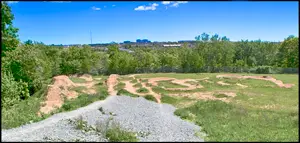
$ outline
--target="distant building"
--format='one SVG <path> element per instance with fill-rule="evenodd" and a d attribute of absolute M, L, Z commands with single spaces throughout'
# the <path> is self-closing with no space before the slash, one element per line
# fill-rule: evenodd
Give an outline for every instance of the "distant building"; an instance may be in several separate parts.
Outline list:
<path fill-rule="evenodd" d="M 163 47 L 181 47 L 183 45 L 179 44 L 164 44 Z"/>
<path fill-rule="evenodd" d="M 142 39 L 144 40 L 138 39 L 137 38 L 136 43 L 150 43 L 152 42 L 147 39 Z"/>

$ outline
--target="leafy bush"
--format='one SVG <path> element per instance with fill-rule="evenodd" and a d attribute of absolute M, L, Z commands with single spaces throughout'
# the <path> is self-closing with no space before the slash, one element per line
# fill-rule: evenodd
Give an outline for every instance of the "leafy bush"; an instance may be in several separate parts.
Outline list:
<path fill-rule="evenodd" d="M 257 66 L 256 73 L 261 74 L 268 74 L 272 73 L 272 67 L 268 66 L 259 66 L 258 68 Z"/>
<path fill-rule="evenodd" d="M 8 107 L 13 105 L 18 101 L 20 100 L 20 95 L 21 97 L 23 87 L 22 86 L 19 82 L 14 81 L 14 79 L 11 73 L 9 71 L 8 73 L 4 72 L 1 77 L 1 107 Z"/>

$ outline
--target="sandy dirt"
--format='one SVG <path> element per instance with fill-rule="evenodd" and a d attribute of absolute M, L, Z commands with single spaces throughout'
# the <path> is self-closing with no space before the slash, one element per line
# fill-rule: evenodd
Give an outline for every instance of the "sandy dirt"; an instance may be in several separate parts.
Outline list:
<path fill-rule="evenodd" d="M 248 86 L 238 83 L 235 84 L 243 88 L 247 88 Z"/>
<path fill-rule="evenodd" d="M 107 80 L 107 83 L 106 83 L 108 87 L 108 91 L 109 95 L 117 95 L 117 91 L 114 89 L 114 85 L 115 87 L 118 83 L 118 80 L 117 80 L 119 76 L 120 75 L 115 74 L 111 74 Z"/>
<path fill-rule="evenodd" d="M 245 76 L 237 75 L 227 74 L 225 75 L 218 75 L 215 77 L 220 78 L 231 78 L 246 79 L 254 79 L 263 80 L 270 81 L 274 83 L 278 86 L 282 88 L 290 88 L 294 86 L 294 84 L 285 84 L 280 80 L 278 80 L 270 76 Z"/>
<path fill-rule="evenodd" d="M 226 86 L 231 85 L 222 81 L 218 81 L 217 84 L 224 86 Z"/>

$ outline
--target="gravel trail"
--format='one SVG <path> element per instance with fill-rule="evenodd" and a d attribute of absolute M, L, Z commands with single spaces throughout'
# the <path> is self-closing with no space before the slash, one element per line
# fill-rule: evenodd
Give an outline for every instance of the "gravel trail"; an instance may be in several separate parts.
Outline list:
<path fill-rule="evenodd" d="M 113 120 L 119 123 L 122 128 L 131 131 L 139 133 L 143 132 L 147 135 L 137 135 L 140 141 L 205 141 L 202 139 L 195 136 L 195 131 L 200 131 L 200 127 L 192 123 L 183 120 L 172 113 L 177 109 L 169 104 L 160 104 L 147 100 L 142 97 L 134 98 L 126 96 L 110 96 L 105 100 L 95 102 L 89 105 L 70 112 L 60 113 L 54 115 L 42 121 L 35 123 L 25 125 L 14 129 L 2 130 L 2 141 L 76 141 L 108 141 L 102 135 L 94 131 L 85 132 L 75 129 L 75 126 L 69 122 L 81 116 L 83 120 L 87 121 L 88 125 L 95 127 L 96 123 L 106 121 L 109 117 L 113 117 Z M 102 107 L 104 114 L 98 109 Z"/>

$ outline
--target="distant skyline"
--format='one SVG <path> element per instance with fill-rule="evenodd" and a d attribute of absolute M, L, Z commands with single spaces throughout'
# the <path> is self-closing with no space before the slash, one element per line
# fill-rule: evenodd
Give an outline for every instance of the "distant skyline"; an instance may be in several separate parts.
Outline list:
<path fill-rule="evenodd" d="M 23 42 L 27 40 L 39 41 L 48 44 L 90 44 L 90 30 L 92 33 L 92 39 L 93 43 L 109 43 L 113 41 L 119 43 L 125 41 L 136 41 L 136 39 L 147 39 L 151 41 L 167 41 L 194 40 L 194 37 L 204 32 L 212 35 L 216 33 L 220 36 L 227 36 L 232 41 L 247 40 L 254 40 L 271 41 L 275 42 L 282 41 L 290 35 L 298 36 L 299 27 L 298 2 L 235 2 L 205 2 L 167 1 L 119 2 L 115 1 L 103 2 L 70 2 L 66 1 L 50 2 L 28 2 L 24 1 L 20 2 L 15 1 L 9 3 L 15 18 L 13 25 L 19 29 L 19 39 Z"/>

